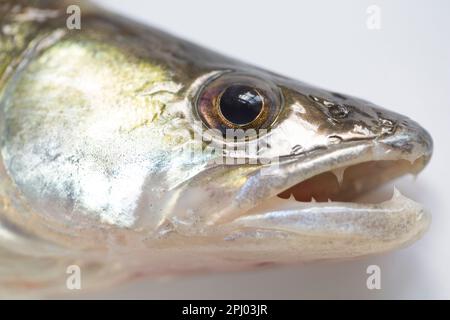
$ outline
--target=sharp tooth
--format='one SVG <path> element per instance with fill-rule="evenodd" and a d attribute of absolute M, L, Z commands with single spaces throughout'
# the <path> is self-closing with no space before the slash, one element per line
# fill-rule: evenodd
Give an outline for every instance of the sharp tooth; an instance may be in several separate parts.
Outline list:
<path fill-rule="evenodd" d="M 338 168 L 331 170 L 331 174 L 332 172 L 336 177 L 338 181 L 339 185 L 341 185 L 343 181 L 344 176 L 344 172 L 346 168 L 347 167 L 340 167 L 342 168 Z"/>
<path fill-rule="evenodd" d="M 394 186 L 393 194 L 392 199 L 396 198 L 400 198 L 403 197 L 403 196 L 398 189 Z"/>
<path fill-rule="evenodd" d="M 332 202 L 332 201 L 329 197 L 328 200 L 329 203 Z"/>
<path fill-rule="evenodd" d="M 317 202 L 315 198 L 313 197 L 311 197 L 311 202 L 315 203 L 316 202 Z"/>

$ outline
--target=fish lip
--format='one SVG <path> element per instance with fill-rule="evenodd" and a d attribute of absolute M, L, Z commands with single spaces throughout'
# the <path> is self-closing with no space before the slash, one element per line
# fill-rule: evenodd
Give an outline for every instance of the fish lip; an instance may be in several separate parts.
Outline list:
<path fill-rule="evenodd" d="M 276 166 L 270 165 L 251 175 L 236 196 L 234 206 L 235 214 L 231 213 L 226 216 L 218 217 L 210 222 L 214 223 L 228 222 L 246 215 L 248 211 L 257 206 L 263 201 L 275 196 L 295 185 L 314 176 L 342 167 L 346 167 L 369 161 L 396 160 L 407 160 L 412 163 L 421 157 L 425 158 L 418 171 L 422 170 L 427 164 L 431 158 L 433 150 L 433 141 L 430 134 L 416 122 L 404 117 L 392 134 L 384 134 L 371 138 L 354 141 L 346 141 L 321 149 L 315 150 L 314 152 L 280 158 Z"/>
<path fill-rule="evenodd" d="M 422 205 L 404 196 L 395 188 L 391 199 L 375 205 L 368 205 L 353 203 L 346 204 L 341 202 L 333 203 L 310 203 L 279 200 L 274 210 L 269 207 L 265 210 L 239 217 L 231 222 L 234 232 L 231 237 L 243 235 L 247 233 L 251 235 L 251 231 L 266 231 L 266 238 L 276 238 L 277 234 L 282 235 L 284 239 L 295 239 L 296 246 L 301 249 L 301 253 L 312 249 L 312 253 L 333 254 L 340 251 L 334 258 L 341 258 L 347 255 L 357 256 L 381 253 L 395 249 L 406 247 L 421 238 L 429 228 L 431 221 L 431 216 Z"/>

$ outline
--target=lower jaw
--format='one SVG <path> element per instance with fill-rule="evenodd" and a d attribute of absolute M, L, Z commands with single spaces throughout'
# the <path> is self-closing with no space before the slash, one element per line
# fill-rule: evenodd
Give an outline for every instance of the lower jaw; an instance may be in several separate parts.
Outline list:
<path fill-rule="evenodd" d="M 397 160 L 370 161 L 350 166 L 337 173 L 331 171 L 322 173 L 302 182 L 259 204 L 232 223 L 246 230 L 268 230 L 272 232 L 282 232 L 298 238 L 300 247 L 311 245 L 316 252 L 353 251 L 368 253 L 382 252 L 408 244 L 418 239 L 428 228 L 431 218 L 421 205 L 405 197 L 395 188 L 386 198 L 371 202 L 372 198 L 367 194 L 373 194 L 377 187 L 386 182 L 403 175 L 410 174 L 416 175 L 424 166 L 427 160 L 424 156 L 415 161 Z M 366 247 L 364 250 L 359 247 Z"/>

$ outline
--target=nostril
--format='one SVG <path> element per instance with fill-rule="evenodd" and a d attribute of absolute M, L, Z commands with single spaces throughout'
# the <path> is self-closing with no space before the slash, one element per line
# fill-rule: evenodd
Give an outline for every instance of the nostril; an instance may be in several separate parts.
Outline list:
<path fill-rule="evenodd" d="M 390 134 L 394 133 L 397 127 L 397 122 L 393 120 L 379 116 L 378 121 L 378 123 L 381 128 L 381 133 L 384 134 Z"/>
<path fill-rule="evenodd" d="M 405 154 L 411 154 L 411 162 L 422 156 L 428 160 L 431 156 L 433 148 L 433 143 L 430 133 L 416 122 L 410 119 L 400 119 L 395 122 L 392 128 L 388 122 L 381 120 L 379 122 L 383 125 L 382 130 L 388 131 L 391 128 L 392 133 L 383 138 L 382 142 L 387 145 L 400 151 Z"/>
<path fill-rule="evenodd" d="M 348 116 L 350 112 L 351 106 L 344 104 L 334 102 L 327 99 L 312 95 L 309 95 L 309 98 L 316 103 L 322 107 L 327 113 L 330 117 L 336 120 L 345 119 L 343 118 L 349 117 Z"/>
<path fill-rule="evenodd" d="M 333 118 L 342 119 L 348 116 L 349 110 L 345 105 L 334 104 L 333 102 L 333 104 L 328 106 L 328 109 Z"/>

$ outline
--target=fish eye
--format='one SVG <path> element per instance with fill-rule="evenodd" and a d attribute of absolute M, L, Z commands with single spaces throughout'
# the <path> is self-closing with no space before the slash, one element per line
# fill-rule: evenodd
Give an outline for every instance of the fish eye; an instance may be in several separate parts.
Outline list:
<path fill-rule="evenodd" d="M 197 114 L 207 128 L 214 129 L 218 129 L 225 137 L 227 129 L 269 129 L 276 119 L 281 107 L 281 95 L 280 91 L 271 81 L 262 79 L 250 75 L 234 73 L 227 73 L 206 84 L 199 92 L 196 103 Z"/>
<path fill-rule="evenodd" d="M 223 116 L 225 121 L 229 121 L 233 125 L 246 125 L 258 118 L 262 111 L 264 106 L 264 99 L 255 88 L 244 85 L 231 85 L 223 91 L 219 99 L 218 103 L 220 115 Z"/>

